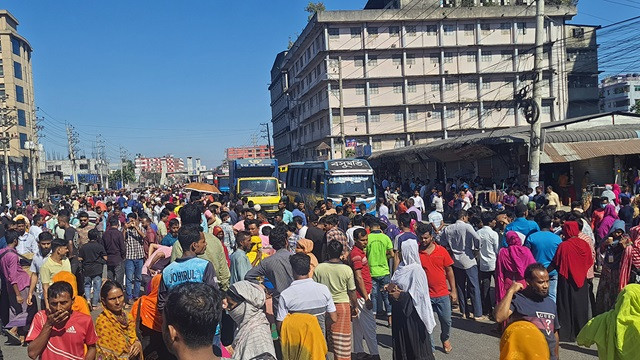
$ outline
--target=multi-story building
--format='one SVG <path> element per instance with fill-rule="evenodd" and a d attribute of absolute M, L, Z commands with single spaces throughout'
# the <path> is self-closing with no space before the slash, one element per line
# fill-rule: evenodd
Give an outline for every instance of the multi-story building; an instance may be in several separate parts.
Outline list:
<path fill-rule="evenodd" d="M 601 81 L 600 86 L 600 112 L 625 111 L 630 111 L 637 112 L 640 107 L 640 74 L 636 73 L 633 74 L 619 75 L 606 78 Z"/>
<path fill-rule="evenodd" d="M 565 24 L 565 31 L 566 55 L 566 68 L 568 75 L 568 103 L 567 118 L 571 118 L 600 113 L 599 105 L 598 74 L 599 76 L 597 51 L 596 30 L 600 27 L 596 26 Z"/>
<path fill-rule="evenodd" d="M 28 41 L 17 32 L 18 21 L 12 14 L 5 10 L 0 10 L 0 99 L 1 97 L 0 108 L 11 109 L 7 114 L 7 121 L 1 121 L 0 132 L 0 137 L 8 140 L 8 149 L 12 195 L 12 199 L 22 198 L 31 193 L 32 175 L 40 173 L 37 167 L 39 154 L 37 142 L 33 81 L 31 59 L 32 48 Z M 2 189 L 2 197 L 6 201 L 7 184 L 4 167 L 4 162 L 0 162 Z M 34 168 L 32 173 L 29 159 L 33 159 Z"/>
<path fill-rule="evenodd" d="M 144 157 L 140 155 L 134 159 L 135 171 L 138 174 L 144 172 L 161 173 L 162 171 L 163 164 L 166 164 L 166 171 L 170 173 L 174 172 L 178 172 L 185 171 L 185 164 L 183 159 L 179 158 L 173 157 L 173 155 L 167 155 L 160 157 L 151 157 L 153 158 Z"/>
<path fill-rule="evenodd" d="M 253 146 L 228 148 L 225 151 L 225 157 L 227 161 L 241 159 L 247 159 L 251 158 L 260 159 L 268 159 L 273 152 L 273 145 L 271 149 L 266 145 L 257 145 Z"/>
<path fill-rule="evenodd" d="M 101 161 L 97 159 L 81 157 L 75 160 L 75 170 L 78 177 L 78 183 L 87 183 L 92 184 L 101 183 L 101 176 L 106 177 L 107 173 L 105 168 Z M 72 183 L 75 182 L 73 176 L 74 172 L 73 167 L 73 161 L 68 159 L 64 159 L 60 160 L 45 160 L 45 171 L 50 172 L 57 171 L 62 172 L 64 181 Z"/>
<path fill-rule="evenodd" d="M 320 12 L 314 15 L 290 49 L 277 55 L 271 71 L 271 99 L 275 154 L 283 162 L 351 155 L 353 147 L 364 144 L 370 145 L 373 151 L 407 146 L 494 129 L 526 124 L 523 114 L 515 109 L 514 94 L 521 91 L 526 97 L 531 97 L 535 43 L 535 6 L 519 5 L 458 7 L 431 0 L 369 0 L 364 10 Z M 563 40 L 568 31 L 566 22 L 577 13 L 574 5 L 553 5 L 546 8 L 544 58 L 543 63 L 541 120 L 546 122 L 564 119 L 569 111 L 570 99 L 568 94 L 567 45 Z"/>

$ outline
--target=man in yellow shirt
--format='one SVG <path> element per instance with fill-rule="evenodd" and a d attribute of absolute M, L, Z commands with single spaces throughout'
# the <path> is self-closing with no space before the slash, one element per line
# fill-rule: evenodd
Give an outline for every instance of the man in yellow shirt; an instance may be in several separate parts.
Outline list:
<path fill-rule="evenodd" d="M 547 202 L 547 206 L 555 208 L 556 208 L 563 205 L 562 204 L 559 197 L 557 193 L 554 192 L 552 186 L 548 186 L 547 189 L 547 196 L 546 194 Z"/>
<path fill-rule="evenodd" d="M 43 288 L 43 296 L 47 309 L 48 307 L 47 296 L 49 287 L 53 282 L 53 277 L 58 273 L 62 271 L 71 272 L 71 267 L 69 259 L 67 257 L 69 251 L 66 241 L 59 239 L 54 239 L 51 244 L 51 252 L 49 257 L 44 262 L 40 270 L 40 278 Z"/>

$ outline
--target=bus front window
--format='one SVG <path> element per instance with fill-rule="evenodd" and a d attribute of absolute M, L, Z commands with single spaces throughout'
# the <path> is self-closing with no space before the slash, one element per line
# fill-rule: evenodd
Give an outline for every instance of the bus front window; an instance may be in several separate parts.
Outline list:
<path fill-rule="evenodd" d="M 336 176 L 328 178 L 328 197 L 337 198 L 348 196 L 370 197 L 374 195 L 374 186 L 372 176 Z"/>
<path fill-rule="evenodd" d="M 241 180 L 239 186 L 240 190 L 240 194 L 244 196 L 278 196 L 278 185 L 277 180 L 273 179 L 267 179 L 263 180 Z"/>

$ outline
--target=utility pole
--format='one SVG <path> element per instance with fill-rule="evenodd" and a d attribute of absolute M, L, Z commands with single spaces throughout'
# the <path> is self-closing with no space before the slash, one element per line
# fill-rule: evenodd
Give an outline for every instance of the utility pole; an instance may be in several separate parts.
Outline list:
<path fill-rule="evenodd" d="M 269 157 L 271 159 L 273 158 L 272 154 L 271 145 L 271 139 L 269 127 L 269 123 L 268 122 L 259 124 L 266 127 L 266 138 L 268 143 L 268 147 Z"/>
<path fill-rule="evenodd" d="M 9 114 L 16 109 L 7 107 L 6 101 L 7 97 L 5 96 L 0 97 L 1 104 L 0 109 L 0 127 L 1 131 L 0 138 L 0 142 L 2 142 L 5 170 L 5 184 L 7 188 L 6 195 L 7 203 L 12 204 L 12 198 L 11 179 L 9 165 L 9 157 L 10 141 L 12 137 L 9 133 L 9 129 L 15 125 L 16 121 L 15 117 Z"/>
<path fill-rule="evenodd" d="M 345 138 L 344 121 L 344 113 L 343 90 L 342 65 L 342 58 L 340 55 L 338 58 L 338 75 L 339 97 L 339 102 L 340 124 L 340 131 L 342 144 L 341 147 L 341 158 L 345 158 L 346 142 Z"/>
<path fill-rule="evenodd" d="M 78 134 L 74 130 L 73 125 L 67 125 L 66 127 L 68 142 L 68 146 L 69 158 L 72 163 L 72 175 L 76 188 L 77 193 L 80 191 L 77 171 L 76 160 L 76 154 L 77 150 L 76 146 L 78 143 Z"/>
<path fill-rule="evenodd" d="M 103 188 L 106 189 L 108 188 L 108 184 L 105 183 L 104 178 L 104 151 L 105 145 L 101 135 L 99 133 L 96 140 L 96 157 L 100 179 L 100 182 Z"/>
<path fill-rule="evenodd" d="M 31 158 L 32 174 L 32 178 L 33 198 L 36 199 L 38 198 L 37 184 L 37 179 L 39 176 L 40 171 L 39 166 L 40 151 L 40 147 L 38 141 L 41 136 L 39 132 L 43 129 L 43 126 L 39 124 L 45 119 L 41 118 L 38 118 L 34 109 L 33 113 L 32 130 L 32 138 L 30 152 Z"/>
<path fill-rule="evenodd" d="M 529 178 L 529 187 L 535 189 L 539 183 L 540 162 L 541 148 L 541 125 L 539 115 L 542 108 L 542 83 L 543 78 L 542 65 L 544 53 L 544 42 L 545 38 L 544 19 L 544 0 L 536 0 L 536 21 L 535 44 L 534 71 L 535 74 L 533 84 L 533 108 L 537 110 L 535 115 L 531 120 L 531 131 L 529 147 L 529 163 L 530 167 Z"/>
<path fill-rule="evenodd" d="M 121 179 L 122 187 L 124 188 L 126 187 L 125 183 L 124 170 L 124 162 L 126 161 L 128 154 L 127 156 L 127 151 L 124 147 L 120 146 L 120 152 L 121 162 L 120 160 Z"/>

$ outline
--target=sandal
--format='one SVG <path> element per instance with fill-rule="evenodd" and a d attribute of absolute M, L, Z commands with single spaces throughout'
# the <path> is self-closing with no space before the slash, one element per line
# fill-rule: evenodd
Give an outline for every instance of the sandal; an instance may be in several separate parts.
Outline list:
<path fill-rule="evenodd" d="M 8 337 L 8 342 L 13 345 L 22 345 L 22 339 L 16 334 L 10 331 L 6 331 L 5 335 Z"/>
<path fill-rule="evenodd" d="M 452 351 L 453 348 L 449 341 L 447 341 L 443 343 L 443 348 L 445 353 L 448 354 Z"/>

